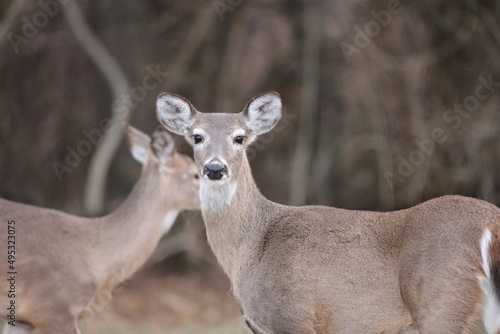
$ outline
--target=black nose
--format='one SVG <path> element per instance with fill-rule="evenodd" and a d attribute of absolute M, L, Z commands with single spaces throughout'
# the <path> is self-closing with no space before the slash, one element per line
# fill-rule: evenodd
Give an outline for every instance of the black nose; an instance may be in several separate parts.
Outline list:
<path fill-rule="evenodd" d="M 208 176 L 209 179 L 214 180 L 220 180 L 223 176 L 223 171 L 225 171 L 225 167 L 223 164 L 217 163 L 209 163 L 211 164 L 207 164 L 204 168 L 204 175 Z"/>

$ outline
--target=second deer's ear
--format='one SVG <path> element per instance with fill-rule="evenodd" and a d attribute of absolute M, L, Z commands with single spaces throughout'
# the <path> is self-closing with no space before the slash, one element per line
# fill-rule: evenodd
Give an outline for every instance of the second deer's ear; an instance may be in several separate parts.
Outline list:
<path fill-rule="evenodd" d="M 129 148 L 131 153 L 135 160 L 139 162 L 144 165 L 147 161 L 149 157 L 150 144 L 151 140 L 150 137 L 133 127 L 127 123 L 124 123 L 124 127 L 129 141 Z"/>
<path fill-rule="evenodd" d="M 270 92 L 255 97 L 248 103 L 243 113 L 243 119 L 245 124 L 254 135 L 259 135 L 270 131 L 277 123 L 281 117 L 282 105 L 279 94 L 275 92 Z"/>
<path fill-rule="evenodd" d="M 167 169 L 172 164 L 175 151 L 175 144 L 174 140 L 170 134 L 166 130 L 160 127 L 152 133 L 151 138 L 151 149 L 153 153 L 160 163 L 161 168 Z"/>
<path fill-rule="evenodd" d="M 156 105 L 156 114 L 160 123 L 168 129 L 168 130 L 180 135 L 187 135 L 190 131 L 194 123 L 196 111 L 189 101 L 177 95 L 169 93 L 163 93 L 158 97 Z"/>

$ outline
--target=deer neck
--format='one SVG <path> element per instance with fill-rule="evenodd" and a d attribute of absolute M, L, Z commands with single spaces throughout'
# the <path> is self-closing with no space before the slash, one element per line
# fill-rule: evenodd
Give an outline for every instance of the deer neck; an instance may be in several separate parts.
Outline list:
<path fill-rule="evenodd" d="M 104 217 L 98 218 L 92 226 L 95 230 L 93 240 L 97 240 L 94 248 L 101 275 L 105 281 L 121 281 L 125 279 L 142 266 L 153 252 L 163 234 L 163 225 L 166 220 L 172 221 L 177 212 L 173 209 L 165 190 L 159 183 L 160 176 L 157 166 L 147 164 L 143 168 L 140 178 L 127 198 L 116 210 Z"/>
<path fill-rule="evenodd" d="M 251 171 L 247 158 L 245 157 L 239 172 L 231 181 L 220 185 L 210 180 L 202 179 L 200 186 L 200 198 L 203 218 L 205 222 L 208 240 L 219 262 L 228 276 L 233 279 L 239 268 L 241 251 L 252 232 L 259 225 L 259 221 L 265 219 L 266 208 L 274 204 L 263 197 L 252 178 Z"/>

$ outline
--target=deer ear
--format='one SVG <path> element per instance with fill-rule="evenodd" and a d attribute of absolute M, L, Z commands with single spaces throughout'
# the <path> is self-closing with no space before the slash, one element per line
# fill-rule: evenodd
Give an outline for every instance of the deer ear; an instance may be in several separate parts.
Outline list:
<path fill-rule="evenodd" d="M 151 136 L 151 149 L 153 153 L 158 160 L 160 164 L 160 168 L 164 169 L 168 169 L 172 163 L 175 152 L 175 142 L 171 135 L 162 127 L 158 127 L 158 129 L 153 132 Z"/>
<path fill-rule="evenodd" d="M 255 97 L 248 103 L 243 112 L 243 119 L 245 124 L 254 135 L 259 135 L 270 131 L 277 123 L 281 117 L 282 105 L 279 94 L 275 92 L 268 92 Z"/>
<path fill-rule="evenodd" d="M 135 160 L 139 162 L 144 165 L 148 161 L 150 144 L 151 140 L 150 137 L 128 124 L 124 122 L 124 126 L 129 142 L 129 148 L 131 153 Z"/>
<path fill-rule="evenodd" d="M 177 95 L 169 93 L 163 93 L 157 98 L 156 108 L 157 106 L 156 113 L 157 117 L 160 123 L 170 131 L 182 135 L 186 135 L 190 132 L 195 120 L 195 109 L 189 101 Z"/>

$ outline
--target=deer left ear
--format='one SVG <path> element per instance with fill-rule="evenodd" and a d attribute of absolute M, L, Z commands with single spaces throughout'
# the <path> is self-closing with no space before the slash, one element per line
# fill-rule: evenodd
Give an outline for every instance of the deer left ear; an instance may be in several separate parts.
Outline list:
<path fill-rule="evenodd" d="M 159 122 L 170 131 L 180 135 L 187 135 L 191 129 L 194 123 L 196 110 L 189 101 L 182 97 L 171 93 L 163 93 L 158 97 L 156 105 L 157 106 L 156 113 Z"/>
<path fill-rule="evenodd" d="M 282 109 L 282 103 L 279 94 L 275 92 L 269 92 L 255 97 L 248 103 L 243 112 L 243 120 L 245 124 L 252 133 L 255 136 L 268 132 L 276 125 L 281 117 Z"/>
<path fill-rule="evenodd" d="M 124 123 L 124 127 L 129 141 L 129 148 L 131 153 L 135 160 L 139 162 L 144 165 L 148 160 L 150 152 L 149 150 L 151 141 L 150 137 L 127 123 Z"/>

